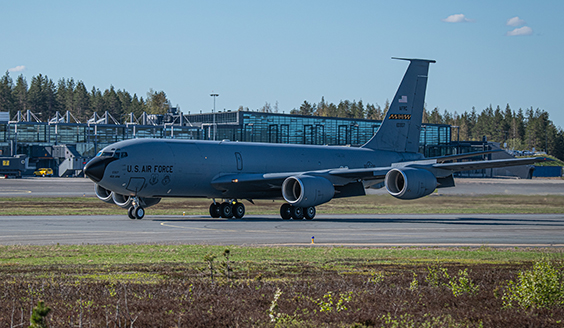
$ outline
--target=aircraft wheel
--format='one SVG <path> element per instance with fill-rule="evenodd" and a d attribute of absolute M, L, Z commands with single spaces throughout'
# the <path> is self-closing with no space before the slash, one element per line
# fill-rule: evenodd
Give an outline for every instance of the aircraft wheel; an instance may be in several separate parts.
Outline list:
<path fill-rule="evenodd" d="M 231 204 L 226 202 L 225 202 L 220 205 L 220 215 L 222 218 L 226 218 L 228 219 L 233 217 L 233 208 Z"/>
<path fill-rule="evenodd" d="M 304 209 L 304 215 L 305 219 L 310 220 L 311 220 L 315 217 L 316 213 L 316 210 L 314 206 L 312 206 Z"/>
<path fill-rule="evenodd" d="M 290 210 L 291 214 L 291 217 L 295 220 L 302 220 L 304 217 L 304 210 L 302 207 L 292 206 Z"/>
<path fill-rule="evenodd" d="M 135 219 L 137 218 L 134 215 L 133 210 L 134 212 L 134 208 L 133 206 L 128 209 L 128 213 L 127 213 L 129 218 L 134 220 Z"/>
<path fill-rule="evenodd" d="M 209 212 L 211 217 L 214 218 L 219 218 L 220 216 L 220 204 L 214 203 L 212 203 L 209 208 Z"/>
<path fill-rule="evenodd" d="M 243 203 L 239 203 L 238 201 L 233 207 L 233 213 L 235 217 L 239 219 L 243 218 L 243 217 L 245 213 L 245 207 Z"/>
<path fill-rule="evenodd" d="M 291 205 L 287 203 L 282 204 L 280 210 L 280 215 L 283 220 L 288 220 L 292 217 L 291 212 Z"/>
<path fill-rule="evenodd" d="M 136 219 L 143 219 L 145 213 L 144 209 L 140 206 L 136 207 L 134 207 L 133 213 Z"/>

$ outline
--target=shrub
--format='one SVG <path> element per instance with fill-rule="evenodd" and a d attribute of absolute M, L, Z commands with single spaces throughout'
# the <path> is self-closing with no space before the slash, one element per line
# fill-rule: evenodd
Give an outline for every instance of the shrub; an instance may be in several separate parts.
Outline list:
<path fill-rule="evenodd" d="M 509 281 L 507 289 L 502 298 L 505 307 L 512 307 L 515 303 L 524 308 L 546 308 L 559 305 L 564 305 L 564 295 L 563 276 L 562 271 L 558 269 L 548 261 L 540 261 L 535 263 L 531 270 L 521 271 L 518 274 L 517 282 Z"/>

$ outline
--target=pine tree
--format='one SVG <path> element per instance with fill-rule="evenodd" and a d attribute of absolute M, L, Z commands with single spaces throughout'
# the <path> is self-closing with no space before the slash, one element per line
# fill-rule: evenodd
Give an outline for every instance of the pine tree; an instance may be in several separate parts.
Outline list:
<path fill-rule="evenodd" d="M 28 85 L 26 80 L 23 75 L 19 75 L 16 81 L 16 85 L 14 87 L 12 92 L 14 103 L 14 108 L 11 117 L 14 117 L 16 112 L 20 110 L 23 114 L 28 108 Z"/>
<path fill-rule="evenodd" d="M 92 110 L 90 106 L 90 96 L 83 82 L 79 81 L 77 84 L 73 94 L 74 111 L 73 114 L 76 118 L 82 122 L 86 122 L 92 114 Z"/>
<path fill-rule="evenodd" d="M 123 110 L 122 105 L 118 97 L 114 87 L 113 88 L 113 84 L 110 89 L 106 89 L 103 95 L 104 101 L 106 108 L 105 108 L 111 116 L 115 118 L 116 120 L 121 122 L 123 114 Z"/>
<path fill-rule="evenodd" d="M 104 98 L 100 90 L 94 87 L 93 87 L 91 91 L 90 96 L 91 115 L 88 115 L 90 119 L 94 114 L 95 113 L 100 116 L 103 115 L 106 110 L 106 107 Z"/>
<path fill-rule="evenodd" d="M 166 93 L 163 91 L 157 92 L 151 89 L 147 94 L 147 99 L 146 101 L 148 109 L 148 114 L 164 114 L 168 111 L 170 107 L 170 103 L 167 98 Z"/>
<path fill-rule="evenodd" d="M 306 101 L 303 101 L 305 102 L 301 105 L 297 114 L 304 115 L 313 115 L 314 109 L 314 108 L 311 104 Z"/>
<path fill-rule="evenodd" d="M 14 117 L 13 116 L 14 108 L 14 99 L 12 93 L 13 86 L 13 82 L 10 76 L 9 77 L 9 72 L 6 72 L 4 76 L 0 80 L 0 112 L 9 112 L 10 118 Z"/>
<path fill-rule="evenodd" d="M 42 90 L 45 85 L 45 78 L 40 74 L 37 76 L 33 77 L 31 83 L 30 87 L 28 91 L 27 98 L 30 110 L 37 115 L 41 116 L 45 115 L 47 111 L 46 106 L 45 92 Z"/>

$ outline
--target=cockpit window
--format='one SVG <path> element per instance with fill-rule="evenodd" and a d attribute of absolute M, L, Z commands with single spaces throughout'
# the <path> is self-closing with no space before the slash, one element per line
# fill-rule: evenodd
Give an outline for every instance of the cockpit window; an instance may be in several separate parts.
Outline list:
<path fill-rule="evenodd" d="M 95 156 L 100 157 L 113 157 L 117 159 L 128 157 L 128 156 L 127 152 L 111 151 L 101 151 Z"/>

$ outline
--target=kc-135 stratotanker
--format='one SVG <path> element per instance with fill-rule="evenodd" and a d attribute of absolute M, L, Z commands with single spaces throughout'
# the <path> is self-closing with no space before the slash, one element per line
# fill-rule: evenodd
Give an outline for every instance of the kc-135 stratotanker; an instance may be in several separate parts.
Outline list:
<path fill-rule="evenodd" d="M 454 160 L 488 152 L 466 154 L 427 159 L 418 151 L 429 65 L 433 60 L 396 58 L 410 61 L 408 68 L 379 129 L 369 141 L 360 147 L 326 146 L 216 141 L 158 139 L 135 139 L 117 142 L 104 148 L 84 168 L 85 175 L 95 182 L 96 195 L 103 201 L 115 204 L 127 210 L 130 219 L 143 219 L 146 208 L 157 204 L 164 197 L 197 197 L 214 199 L 209 209 L 211 217 L 242 218 L 245 213 L 245 207 L 241 200 L 266 199 L 283 199 L 287 201 L 279 208 L 282 219 L 313 219 L 316 214 L 316 206 L 330 201 L 334 198 L 362 196 L 367 188 L 384 186 L 391 195 L 400 199 L 416 199 L 431 194 L 436 188 L 454 187 L 453 172 L 498 167 L 530 164 L 546 160 L 545 158 L 533 158 L 455 162 Z"/>

